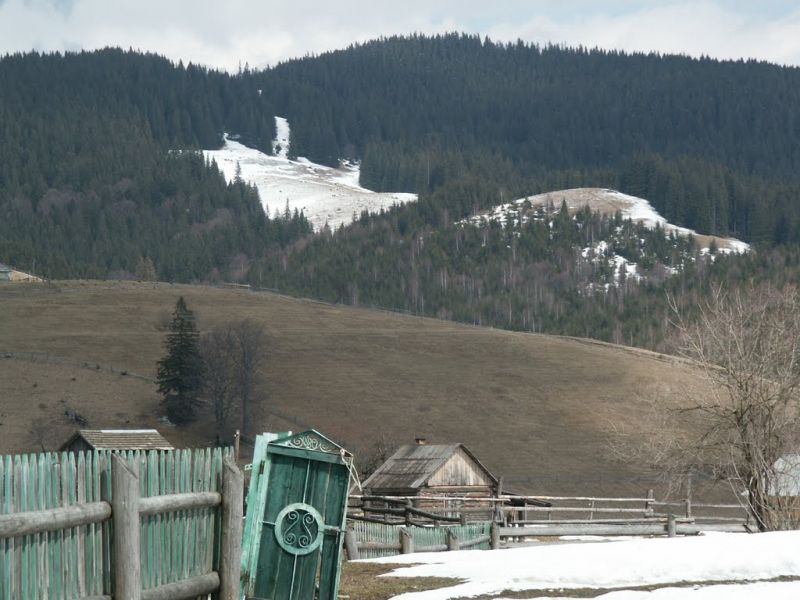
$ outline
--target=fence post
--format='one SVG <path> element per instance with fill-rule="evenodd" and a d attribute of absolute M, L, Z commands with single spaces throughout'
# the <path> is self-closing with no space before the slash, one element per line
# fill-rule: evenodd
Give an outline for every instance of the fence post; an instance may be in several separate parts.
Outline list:
<path fill-rule="evenodd" d="M 644 517 L 651 517 L 653 512 L 653 508 L 652 504 L 654 501 L 654 490 L 650 488 L 647 492 L 647 498 L 645 502 L 644 511 Z"/>
<path fill-rule="evenodd" d="M 503 495 L 504 491 L 504 478 L 502 475 L 498 480 L 496 491 L 496 496 L 498 500 L 494 503 L 493 510 L 493 520 L 498 521 L 502 520 L 503 516 L 502 507 L 499 498 Z"/>
<path fill-rule="evenodd" d="M 401 550 L 401 554 L 409 554 L 414 552 L 414 542 L 413 538 L 411 534 L 408 530 L 404 528 L 400 528 L 399 531 Z"/>
<path fill-rule="evenodd" d="M 459 544 L 459 540 L 456 534 L 452 531 L 448 529 L 447 536 L 447 545 L 449 551 L 458 551 L 460 548 Z"/>
<path fill-rule="evenodd" d="M 115 600 L 141 600 L 140 524 L 139 505 L 139 466 L 137 458 L 130 467 L 122 456 L 115 453 L 112 457 L 112 513 L 114 537 L 113 543 L 114 555 L 114 573 L 113 592 Z"/>
<path fill-rule="evenodd" d="M 686 518 L 691 520 L 692 516 L 692 472 L 690 469 L 687 474 L 687 482 L 686 511 Z"/>
<path fill-rule="evenodd" d="M 667 531 L 668 537 L 672 538 L 676 537 L 677 533 L 676 519 L 674 514 L 669 514 L 667 524 Z"/>
<path fill-rule="evenodd" d="M 227 457 L 223 462 L 222 518 L 221 542 L 219 576 L 220 576 L 219 600 L 238 600 L 240 589 L 242 543 L 243 508 L 243 475 L 231 458 Z"/>
<path fill-rule="evenodd" d="M 345 531 L 344 541 L 345 547 L 349 560 L 360 560 L 360 554 L 357 541 L 354 533 L 350 528 Z"/>
<path fill-rule="evenodd" d="M 490 530 L 490 545 L 491 549 L 495 550 L 500 548 L 500 544 L 499 525 L 497 522 L 492 522 Z"/>

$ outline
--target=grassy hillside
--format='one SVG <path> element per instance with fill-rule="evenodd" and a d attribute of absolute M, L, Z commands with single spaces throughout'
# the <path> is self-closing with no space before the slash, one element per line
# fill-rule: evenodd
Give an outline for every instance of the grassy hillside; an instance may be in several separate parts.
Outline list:
<path fill-rule="evenodd" d="M 265 324 L 270 345 L 262 364 L 267 383 L 262 402 L 256 408 L 251 432 L 314 427 L 359 452 L 380 436 L 407 442 L 420 435 L 434 442 L 465 442 L 511 488 L 544 494 L 641 493 L 649 486 L 644 475 L 613 462 L 606 433 L 611 422 L 636 427 L 644 412 L 644 398 L 663 388 L 673 390 L 672 402 L 695 377 L 686 367 L 657 354 L 580 340 L 502 331 L 240 290 L 161 284 L 94 282 L 66 282 L 45 286 L 0 286 L 0 453 L 56 447 L 76 428 L 63 413 L 68 409 L 87 417 L 92 427 L 156 425 L 178 443 L 208 444 L 212 429 L 207 417 L 186 430 L 163 428 L 154 384 L 136 375 L 154 377 L 170 312 L 179 294 L 184 296 L 203 330 L 228 321 L 247 317 Z M 52 358 L 34 360 L 10 352 L 48 353 Z M 69 360 L 57 365 L 53 356 Z"/>

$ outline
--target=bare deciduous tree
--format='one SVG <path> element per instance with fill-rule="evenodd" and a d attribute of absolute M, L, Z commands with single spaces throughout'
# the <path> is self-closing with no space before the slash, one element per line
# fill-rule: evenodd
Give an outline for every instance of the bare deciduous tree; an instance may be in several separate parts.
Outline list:
<path fill-rule="evenodd" d="M 247 431 L 250 415 L 250 408 L 260 380 L 259 364 L 266 350 L 267 336 L 263 326 L 248 319 L 245 319 L 233 325 L 232 330 L 237 342 L 236 348 L 237 382 L 238 395 L 240 400 L 241 414 L 241 430 L 243 434 Z"/>
<path fill-rule="evenodd" d="M 229 425 L 237 412 L 240 419 L 242 434 L 246 431 L 250 416 L 250 409 L 252 402 L 257 396 L 261 381 L 259 366 L 264 357 L 266 346 L 266 334 L 262 325 L 249 320 L 244 320 L 219 327 L 204 335 L 201 341 L 201 351 L 206 369 L 203 388 L 214 413 L 217 440 L 229 437 Z"/>
<path fill-rule="evenodd" d="M 236 376 L 237 368 L 235 362 L 237 341 L 230 327 L 219 327 L 202 336 L 200 343 L 200 352 L 204 362 L 205 368 L 203 387 L 214 414 L 216 439 L 218 444 L 228 436 L 228 426 L 231 414 L 234 409 L 236 394 Z"/>
<path fill-rule="evenodd" d="M 780 290 L 767 286 L 752 286 L 730 292 L 720 287 L 714 290 L 708 300 L 688 311 L 679 309 L 673 301 L 676 353 L 696 364 L 708 384 L 708 393 L 691 396 L 679 411 L 683 417 L 690 416 L 695 435 L 681 442 L 684 465 L 710 470 L 714 476 L 729 482 L 748 510 L 760 530 L 780 529 L 796 525 L 798 514 L 796 483 L 788 480 L 797 473 L 786 468 L 788 457 L 798 454 L 800 429 L 800 295 L 795 287 L 788 286 Z"/>

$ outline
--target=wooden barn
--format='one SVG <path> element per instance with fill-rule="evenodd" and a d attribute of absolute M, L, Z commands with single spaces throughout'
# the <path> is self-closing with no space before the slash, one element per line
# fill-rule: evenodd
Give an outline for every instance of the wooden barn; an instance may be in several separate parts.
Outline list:
<path fill-rule="evenodd" d="M 145 429 L 91 430 L 85 429 L 78 431 L 61 446 L 60 450 L 71 452 L 98 450 L 174 450 L 174 446 L 169 443 L 156 429 Z"/>
<path fill-rule="evenodd" d="M 364 496 L 408 498 L 415 508 L 439 512 L 444 515 L 456 515 L 468 508 L 472 519 L 491 514 L 492 503 L 480 502 L 469 502 L 469 498 L 488 498 L 497 496 L 501 490 L 499 481 L 475 456 L 464 444 L 427 444 L 419 442 L 415 444 L 402 446 L 362 484 Z M 376 500 L 369 504 L 375 506 L 392 504 Z M 460 500 L 446 500 L 449 496 Z"/>

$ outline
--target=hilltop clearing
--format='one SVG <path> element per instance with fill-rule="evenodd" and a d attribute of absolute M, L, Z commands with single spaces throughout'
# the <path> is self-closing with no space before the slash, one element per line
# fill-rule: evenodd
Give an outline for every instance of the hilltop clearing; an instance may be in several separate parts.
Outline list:
<path fill-rule="evenodd" d="M 509 203 L 496 206 L 464 221 L 477 224 L 495 221 L 504 226 L 510 218 L 517 222 L 525 223 L 536 214 L 537 210 L 544 208 L 557 209 L 564 203 L 571 214 L 587 209 L 593 212 L 612 216 L 619 213 L 623 219 L 629 219 L 650 229 L 661 228 L 665 233 L 685 237 L 692 236 L 702 251 L 708 252 L 712 242 L 720 252 L 744 253 L 750 251 L 750 245 L 735 238 L 701 234 L 693 230 L 670 223 L 654 209 L 647 200 L 613 190 L 600 188 L 576 188 L 550 192 L 522 198 Z"/>
<path fill-rule="evenodd" d="M 675 403 L 699 383 L 693 371 L 663 355 L 595 342 L 496 330 L 240 290 L 178 285 L 99 282 L 62 282 L 52 286 L 0 287 L 0 352 L 37 352 L 74 360 L 74 367 L 5 357 L 0 362 L 3 385 L 0 433 L 3 453 L 36 449 L 29 425 L 35 419 L 45 419 L 48 446 L 55 447 L 74 429 L 61 410 L 62 398 L 94 427 L 151 425 L 160 417 L 154 385 L 120 371 L 154 377 L 171 309 L 180 294 L 196 313 L 201 330 L 246 317 L 264 325 L 270 340 L 261 364 L 267 384 L 252 420 L 252 431 L 316 428 L 358 452 L 382 436 L 401 444 L 421 435 L 433 442 L 465 442 L 490 469 L 504 476 L 509 488 L 545 494 L 642 493 L 652 485 L 652 477 L 640 470 L 615 463 L 606 435 L 610 424 L 636 430 L 647 413 L 647 400 L 658 392 L 664 403 Z M 177 436 L 197 444 L 211 441 L 210 416 Z M 177 431 L 166 429 L 168 439 Z"/>

